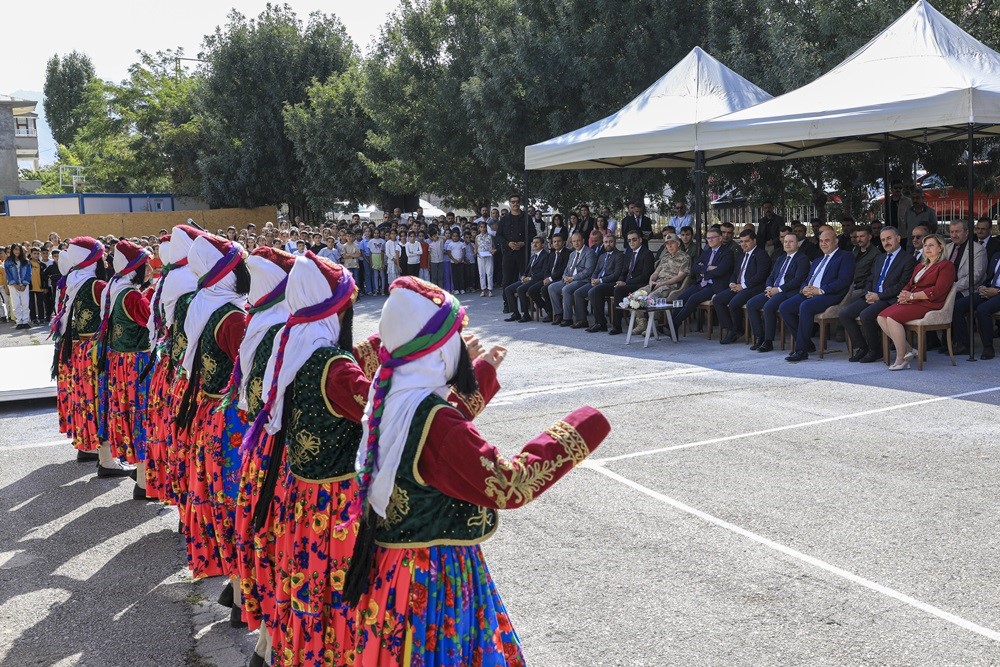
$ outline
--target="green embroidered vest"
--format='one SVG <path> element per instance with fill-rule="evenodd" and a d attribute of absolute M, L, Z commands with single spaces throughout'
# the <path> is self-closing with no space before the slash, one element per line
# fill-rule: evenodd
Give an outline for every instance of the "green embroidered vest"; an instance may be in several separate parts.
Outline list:
<path fill-rule="evenodd" d="M 170 354 L 171 362 L 174 368 L 180 369 L 183 358 L 187 348 L 188 342 L 184 329 L 184 325 L 189 307 L 196 293 L 192 292 L 181 295 L 176 301 L 174 313 L 174 318 L 170 328 L 171 334 L 171 339 Z"/>
<path fill-rule="evenodd" d="M 263 407 L 264 402 L 263 389 L 263 380 L 268 362 L 273 348 L 273 342 L 277 334 L 282 328 L 284 324 L 276 324 L 267 331 L 256 349 L 247 382 L 248 421 L 252 422 Z"/>
<path fill-rule="evenodd" d="M 71 336 L 73 340 L 83 337 L 90 337 L 97 333 L 100 326 L 100 305 L 94 295 L 94 289 L 97 278 L 89 278 L 79 289 L 73 302 L 70 323 Z"/>
<path fill-rule="evenodd" d="M 291 471 L 299 479 L 317 484 L 350 479 L 355 475 L 355 460 L 362 433 L 362 426 L 341 416 L 328 401 L 326 393 L 326 379 L 332 365 L 339 360 L 355 361 L 350 353 L 335 347 L 324 347 L 316 350 L 298 372 L 293 383 L 292 408 L 285 434 L 285 446 Z"/>
<path fill-rule="evenodd" d="M 129 293 L 137 290 L 130 288 L 120 293 L 117 297 L 112 309 L 110 325 L 111 329 L 110 340 L 110 349 L 119 352 L 135 352 L 148 351 L 150 347 L 148 328 L 136 322 L 127 312 L 124 305 L 124 300 Z"/>
<path fill-rule="evenodd" d="M 197 352 L 200 356 L 201 366 L 200 387 L 203 392 L 219 398 L 228 384 L 233 370 L 233 362 L 225 352 L 220 347 L 217 340 L 217 330 L 223 319 L 231 313 L 241 311 L 238 307 L 232 304 L 226 304 L 215 311 L 208 320 L 199 340 Z"/>
<path fill-rule="evenodd" d="M 394 548 L 476 544 L 490 537 L 497 529 L 499 517 L 495 510 L 453 498 L 424 483 L 418 472 L 417 464 L 434 414 L 439 410 L 455 410 L 453 406 L 435 394 L 430 394 L 418 407 L 413 417 L 387 509 L 385 518 L 377 517 L 376 542 L 381 546 Z"/>

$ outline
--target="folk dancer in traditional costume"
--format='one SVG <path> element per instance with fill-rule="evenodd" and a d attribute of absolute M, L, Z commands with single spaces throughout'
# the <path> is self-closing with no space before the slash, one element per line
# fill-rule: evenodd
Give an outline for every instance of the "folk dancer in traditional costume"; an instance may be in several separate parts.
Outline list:
<path fill-rule="evenodd" d="M 182 511 L 182 522 L 187 546 L 188 564 L 196 578 L 221 575 L 232 576 L 237 573 L 235 547 L 235 504 L 239 480 L 239 451 L 246 426 L 235 405 L 220 410 L 224 390 L 228 384 L 245 330 L 247 297 L 250 282 L 242 246 L 212 235 L 202 235 L 193 242 L 188 263 L 198 278 L 199 287 L 187 311 L 184 330 L 188 343 L 182 362 L 182 368 L 189 382 L 178 408 L 177 427 L 185 431 L 188 484 Z M 239 607 L 239 590 L 234 589 L 235 603 Z"/>
<path fill-rule="evenodd" d="M 115 274 L 109 282 L 102 299 L 102 322 L 99 337 L 101 367 L 106 379 L 106 398 L 102 401 L 103 411 L 102 426 L 114 457 L 136 466 L 133 499 L 146 499 L 145 486 L 146 405 L 149 383 L 148 375 L 144 373 L 150 362 L 150 343 L 147 325 L 149 314 L 149 295 L 143 292 L 150 255 L 148 251 L 127 240 L 121 240 L 115 246 L 113 260 Z"/>
<path fill-rule="evenodd" d="M 146 466 L 147 496 L 158 499 L 167 504 L 176 505 L 180 502 L 175 481 L 178 471 L 177 456 L 171 454 L 177 450 L 173 447 L 174 396 L 183 395 L 175 390 L 175 384 L 187 385 L 175 375 L 180 359 L 175 360 L 171 353 L 178 327 L 174 323 L 179 301 L 184 300 L 184 313 L 197 287 L 197 279 L 188 265 L 188 255 L 192 242 L 204 232 L 187 225 L 175 226 L 170 235 L 161 238 L 159 253 L 163 266 L 150 306 L 151 314 L 149 321 L 150 339 L 153 343 L 154 365 L 150 382 L 147 409 L 147 453 Z"/>
<path fill-rule="evenodd" d="M 601 413 L 587 406 L 574 411 L 527 443 L 519 454 L 507 460 L 481 436 L 466 414 L 444 400 L 449 384 L 468 395 L 475 387 L 468 355 L 458 334 L 465 323 L 465 312 L 456 298 L 432 285 L 409 277 L 395 281 L 383 307 L 379 329 L 383 343 L 382 364 L 365 409 L 364 440 L 358 453 L 359 507 L 352 508 L 352 517 L 366 511 L 346 592 L 350 600 L 360 581 L 364 591 L 358 605 L 358 665 L 379 666 L 524 665 L 520 643 L 490 575 L 479 544 L 496 532 L 499 509 L 514 509 L 532 501 L 588 456 L 608 434 L 611 427 Z M 373 563 L 363 563 L 365 535 L 374 533 Z M 503 348 L 494 348 L 484 356 L 496 367 L 505 355 Z"/>
<path fill-rule="evenodd" d="M 57 391 L 61 420 L 77 452 L 77 460 L 83 462 L 97 461 L 100 442 L 97 432 L 97 374 L 92 358 L 94 338 L 100 324 L 100 297 L 106 284 L 96 278 L 96 267 L 104 259 L 104 245 L 92 237 L 70 238 L 66 251 L 61 252 L 57 263 L 62 276 L 58 285 L 56 312 L 51 325 L 50 335 L 55 341 L 53 368 L 57 376 Z M 124 476 L 128 473 L 115 466 L 111 471 L 116 476 Z"/>

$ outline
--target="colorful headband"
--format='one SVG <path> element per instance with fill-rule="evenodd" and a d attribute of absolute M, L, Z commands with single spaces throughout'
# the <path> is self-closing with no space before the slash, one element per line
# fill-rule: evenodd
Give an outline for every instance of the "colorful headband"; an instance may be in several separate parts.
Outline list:
<path fill-rule="evenodd" d="M 242 258 L 242 253 L 240 247 L 233 244 L 229 251 L 203 276 L 199 280 L 197 285 L 201 288 L 206 288 L 211 287 L 218 283 L 220 280 L 231 272 Z"/>

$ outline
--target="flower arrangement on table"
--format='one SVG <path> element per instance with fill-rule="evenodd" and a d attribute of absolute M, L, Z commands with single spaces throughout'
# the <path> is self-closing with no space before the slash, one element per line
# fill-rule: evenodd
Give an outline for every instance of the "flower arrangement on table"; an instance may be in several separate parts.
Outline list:
<path fill-rule="evenodd" d="M 638 310 L 647 306 L 648 291 L 644 289 L 640 289 L 626 296 L 618 306 L 622 309 Z"/>

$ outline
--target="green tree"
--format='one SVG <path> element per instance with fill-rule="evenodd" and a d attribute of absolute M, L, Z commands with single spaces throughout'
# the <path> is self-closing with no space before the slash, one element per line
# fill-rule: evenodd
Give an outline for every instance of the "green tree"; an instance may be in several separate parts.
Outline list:
<path fill-rule="evenodd" d="M 75 51 L 61 58 L 57 53 L 49 59 L 46 66 L 46 75 L 43 89 L 44 97 L 43 108 L 54 138 L 58 144 L 69 144 L 86 119 L 81 113 L 81 107 L 87 86 L 95 76 L 95 70 L 88 55 Z"/>
<path fill-rule="evenodd" d="M 234 11 L 230 13 L 227 24 L 206 37 L 201 57 L 209 63 L 204 81 L 199 87 L 196 106 L 201 132 L 201 155 L 198 162 L 203 194 L 212 206 L 253 206 L 286 202 L 298 208 L 306 204 L 306 197 L 302 187 L 303 167 L 285 130 L 283 111 L 285 105 L 296 105 L 307 100 L 307 90 L 314 80 L 325 81 L 333 74 L 348 71 L 359 56 L 337 17 L 314 13 L 304 25 L 288 5 L 269 5 L 255 20 Z"/>
<path fill-rule="evenodd" d="M 284 112 L 286 132 L 294 147 L 295 154 L 303 169 L 300 185 L 309 207 L 314 213 L 321 214 L 333 209 L 342 201 L 352 208 L 362 203 L 373 201 L 377 196 L 377 180 L 364 157 L 367 135 L 374 125 L 361 104 L 362 78 L 360 67 L 355 66 L 343 72 L 331 74 L 325 82 L 316 82 L 307 90 L 308 100 L 295 105 L 286 105 Z"/>

